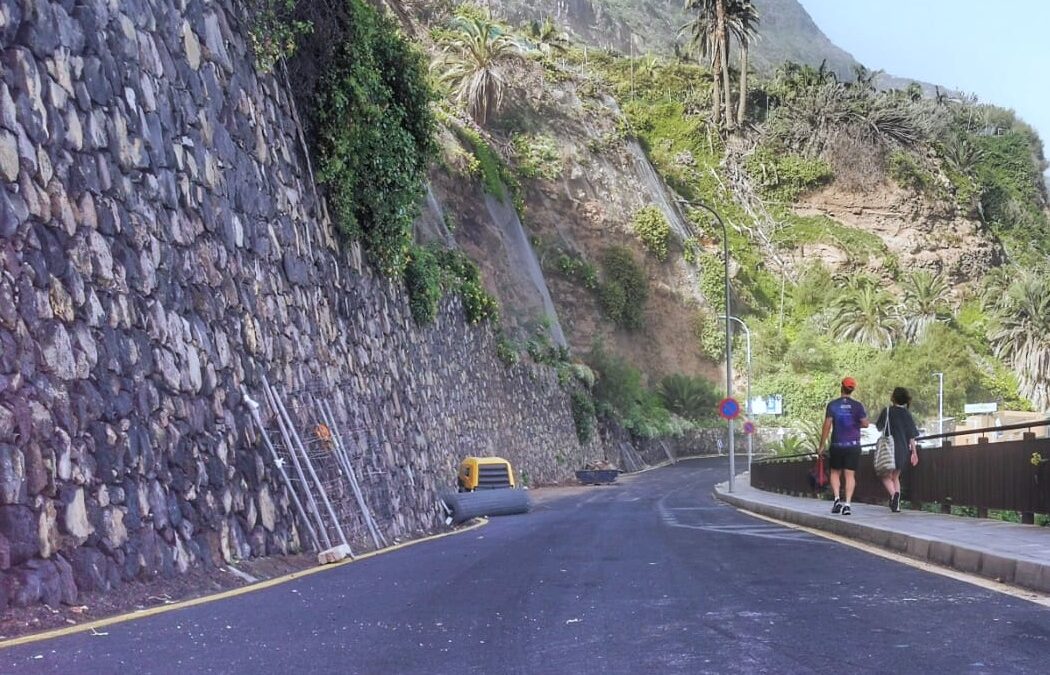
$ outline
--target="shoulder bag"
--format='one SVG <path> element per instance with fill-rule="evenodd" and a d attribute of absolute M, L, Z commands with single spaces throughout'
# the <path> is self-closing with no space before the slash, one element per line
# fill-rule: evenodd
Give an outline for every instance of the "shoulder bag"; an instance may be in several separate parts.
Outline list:
<path fill-rule="evenodd" d="M 896 470 L 895 455 L 895 441 L 891 431 L 890 417 L 892 413 L 891 408 L 886 407 L 886 426 L 884 432 L 879 438 L 876 444 L 873 460 L 876 473 L 881 476 Z"/>

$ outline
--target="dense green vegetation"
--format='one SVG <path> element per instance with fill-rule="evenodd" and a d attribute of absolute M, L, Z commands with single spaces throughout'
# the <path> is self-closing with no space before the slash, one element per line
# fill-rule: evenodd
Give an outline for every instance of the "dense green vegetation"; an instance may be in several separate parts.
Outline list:
<path fill-rule="evenodd" d="M 603 310 L 610 319 L 619 326 L 631 330 L 641 328 L 642 316 L 648 295 L 648 279 L 643 269 L 635 259 L 629 249 L 619 246 L 607 248 L 602 259 L 602 273 L 603 279 L 598 290 L 600 302 Z"/>
<path fill-rule="evenodd" d="M 1043 273 L 1021 274 L 1013 267 L 960 300 L 940 275 L 904 272 L 879 237 L 821 216 L 800 216 L 791 207 L 802 195 L 833 182 L 850 189 L 887 179 L 923 198 L 954 204 L 959 213 L 982 221 L 1003 240 L 1013 263 L 1037 270 L 1050 252 L 1041 143 L 1033 131 L 1011 113 L 972 101 L 922 97 L 919 90 L 877 91 L 873 74 L 862 69 L 847 83 L 826 69 L 787 63 L 772 77 L 750 83 L 716 54 L 721 40 L 743 55 L 755 31 L 755 19 L 741 14 L 722 25 L 711 23 L 714 1 L 695 0 L 689 12 L 704 64 L 645 55 L 631 59 L 594 49 L 585 56 L 549 21 L 512 29 L 471 4 L 446 9 L 430 33 L 439 51 L 428 82 L 423 57 L 363 0 L 341 0 L 321 23 L 310 0 L 259 0 L 251 39 L 261 71 L 292 57 L 314 63 L 318 75 L 306 83 L 310 133 L 319 174 L 337 223 L 347 235 L 360 239 L 384 272 L 404 275 L 413 316 L 422 325 L 432 321 L 443 293 L 458 292 L 471 322 L 493 319 L 499 310 L 480 282 L 477 268 L 464 255 L 411 246 L 411 230 L 426 169 L 434 153 L 431 83 L 446 98 L 435 115 L 458 139 L 467 169 L 496 198 L 514 197 L 522 212 L 520 180 L 556 180 L 564 168 L 556 140 L 535 123 L 493 134 L 507 90 L 514 86 L 511 70 L 526 62 L 553 83 L 576 78 L 584 109 L 609 111 L 602 98 L 612 92 L 624 111 L 615 133 L 587 144 L 595 153 L 622 146 L 625 138 L 637 139 L 667 183 L 681 196 L 716 208 L 728 225 L 735 312 L 747 321 L 755 335 L 755 393 L 784 393 L 789 420 L 812 420 L 847 372 L 861 380 L 861 399 L 873 406 L 897 383 L 916 389 L 916 410 L 929 413 L 935 370 L 945 372 L 948 410 L 957 411 L 965 400 L 997 399 L 1012 407 L 1048 406 L 1050 292 Z M 541 332 L 519 345 L 501 337 L 497 350 L 507 364 L 517 363 L 524 351 L 533 362 L 554 367 L 567 382 L 581 442 L 592 434 L 595 413 L 612 415 L 637 434 L 668 433 L 702 421 L 714 391 L 702 382 L 675 374 L 646 389 L 641 372 L 598 347 L 587 358 L 600 376 L 593 390 L 571 373 L 569 356 Z M 541 257 L 545 265 L 593 292 L 606 318 L 622 329 L 638 330 L 649 291 L 646 271 L 627 248 L 612 246 L 595 262 L 563 249 Z M 721 230 L 702 210 L 689 211 L 699 237 L 681 244 L 698 274 L 704 309 L 691 310 L 698 348 L 717 360 L 726 351 L 719 313 L 724 311 Z M 870 266 L 875 272 L 838 277 L 819 265 L 789 272 L 771 262 L 775 253 L 828 243 L 845 252 L 852 267 Z M 647 207 L 634 214 L 630 227 L 659 261 L 671 257 L 670 228 L 659 208 Z M 755 203 L 775 222 L 757 234 Z M 730 143 L 726 131 L 749 125 Z M 741 194 L 741 175 L 755 194 Z M 1010 368 L 1033 376 L 1016 378 Z"/>
<path fill-rule="evenodd" d="M 949 410 L 968 399 L 993 398 L 1017 408 L 1027 405 L 1019 389 L 1032 393 L 1038 385 L 1011 377 L 1002 360 L 1015 363 L 1002 332 L 1009 303 L 968 301 L 955 313 L 945 277 L 904 270 L 879 237 L 823 216 L 801 216 L 790 208 L 803 194 L 834 181 L 849 189 L 888 179 L 925 199 L 953 202 L 961 212 L 983 220 L 1006 241 L 1014 260 L 1022 261 L 1022 250 L 1042 251 L 1047 242 L 1043 187 L 1036 181 L 1042 169 L 1042 148 L 1034 134 L 1008 113 L 972 102 L 924 98 L 916 86 L 903 91 L 877 91 L 873 84 L 876 74 L 859 68 L 853 81 L 842 81 L 827 69 L 787 64 L 772 77 L 756 81 L 746 106 L 729 105 L 749 84 L 711 77 L 707 67 L 646 55 L 631 59 L 592 49 L 587 56 L 558 39 L 556 48 L 576 74 L 541 57 L 546 75 L 556 81 L 578 76 L 585 109 L 610 91 L 619 99 L 625 115 L 613 145 L 590 143 L 591 150 L 602 153 L 624 138 L 637 138 L 666 182 L 685 199 L 700 201 L 718 210 L 728 224 L 730 255 L 738 267 L 733 281 L 734 313 L 744 315 L 756 336 L 756 386 L 769 393 L 785 393 L 789 419 L 804 420 L 817 415 L 844 372 L 859 378 L 872 397 L 892 382 L 910 384 L 917 390 L 917 410 L 928 411 L 932 367 L 947 372 Z M 542 257 L 545 266 L 595 292 L 606 317 L 625 329 L 639 326 L 648 281 L 629 252 L 606 252 L 598 267 L 577 254 L 560 251 Z M 723 311 L 723 262 L 716 253 L 722 232 L 702 210 L 688 213 L 696 226 L 699 241 L 682 243 L 687 260 L 696 265 L 707 308 L 698 312 L 694 324 L 698 347 L 716 359 L 725 351 L 718 311 Z M 630 365 L 597 358 L 601 377 L 619 382 L 598 386 L 598 407 L 640 430 L 659 428 L 671 403 L 633 382 Z M 746 114 L 760 126 L 748 134 L 756 147 L 733 160 L 743 170 L 774 224 L 762 242 L 756 237 L 752 203 L 747 209 L 726 167 L 728 149 L 723 128 L 738 125 Z M 878 271 L 839 279 L 818 265 L 791 276 L 770 266 L 770 250 L 790 251 L 825 243 L 844 251 L 851 265 Z M 532 124 L 511 139 L 515 171 L 524 178 L 549 178 L 561 169 L 552 143 Z M 630 225 L 647 249 L 660 260 L 671 254 L 668 226 L 657 208 L 637 212 Z M 496 161 L 478 172 L 496 185 Z M 498 30 L 524 46 L 530 29 L 515 37 L 511 29 Z M 557 35 L 556 26 L 536 27 L 531 33 Z M 1037 340 L 1023 358 L 1042 353 Z M 1038 320 L 1029 320 L 1023 329 L 1032 335 Z M 715 80 L 726 86 L 715 96 Z M 731 33 L 737 47 L 743 36 Z"/>
<path fill-rule="evenodd" d="M 439 301 L 447 291 L 458 294 L 463 304 L 464 312 L 469 323 L 476 324 L 487 321 L 498 322 L 499 312 L 498 302 L 482 286 L 478 266 L 461 251 L 419 246 L 411 246 L 404 272 L 404 280 L 409 296 L 409 306 L 414 319 L 420 326 L 430 324 L 436 316 Z"/>
<path fill-rule="evenodd" d="M 730 225 L 730 252 L 741 268 L 733 282 L 737 312 L 743 312 L 759 340 L 755 382 L 761 393 L 785 393 L 788 419 L 802 420 L 817 416 L 844 373 L 858 377 L 874 405 L 883 389 L 902 384 L 916 389 L 918 411 L 928 413 L 936 381 L 928 373 L 946 371 L 947 409 L 958 412 L 966 400 L 999 400 L 1015 409 L 1028 407 L 1018 388 L 1039 397 L 1039 384 L 1012 379 L 996 356 L 1015 364 L 1005 334 L 993 331 L 1018 315 L 1032 344 L 1023 358 L 1027 364 L 1043 357 L 1046 341 L 1036 339 L 1041 294 L 1014 287 L 1014 310 L 1006 300 L 967 306 L 956 320 L 944 277 L 923 272 L 905 274 L 879 237 L 821 216 L 799 216 L 789 207 L 801 194 L 834 180 L 872 182 L 886 178 L 929 199 L 955 199 L 958 209 L 985 217 L 1016 254 L 1011 238 L 1038 252 L 1047 245 L 1043 189 L 1036 180 L 1043 167 L 1039 142 L 1010 115 L 999 115 L 994 108 L 924 99 L 912 92 L 878 92 L 870 85 L 872 73 L 859 72 L 857 82 L 841 82 L 829 71 L 788 64 L 772 79 L 756 83 L 771 109 L 760 106 L 756 113 L 763 120 L 756 149 L 742 163 L 776 225 L 769 241 L 785 251 L 823 242 L 843 250 L 854 266 L 876 265 L 882 276 L 863 275 L 837 279 L 822 267 L 812 267 L 792 284 L 767 268 L 762 244 L 734 224 L 752 224 L 738 197 L 727 190 L 722 139 L 696 105 L 704 100 L 705 87 L 694 82 L 673 88 L 684 67 L 680 64 L 651 64 L 635 70 L 633 96 L 624 76 L 628 59 L 595 60 L 601 79 L 626 99 L 624 107 L 629 126 L 667 182 L 682 196 L 714 206 Z M 721 260 L 687 243 L 686 256 L 700 271 L 702 293 L 716 311 L 722 309 Z M 695 331 L 705 351 L 717 356 L 718 323 L 701 314 Z M 959 122 L 977 109 L 1007 125 L 997 131 Z M 694 214 L 703 241 L 716 243 L 721 234 L 701 212 Z M 662 82 L 663 89 L 645 91 L 637 82 Z M 1027 310 L 1016 310 L 1022 296 Z"/>
<path fill-rule="evenodd" d="M 667 260 L 670 235 L 670 225 L 666 217 L 658 207 L 649 205 L 636 212 L 631 223 L 632 229 L 646 247 L 659 261 Z"/>
<path fill-rule="evenodd" d="M 713 404 L 704 409 L 711 395 L 712 385 L 704 380 L 682 376 L 665 381 L 655 391 L 644 386 L 642 373 L 623 359 L 607 351 L 601 343 L 596 343 L 585 359 L 596 375 L 593 392 L 597 413 L 614 418 L 631 432 L 643 437 L 654 437 L 662 435 L 677 435 L 710 419 L 714 412 Z"/>
<path fill-rule="evenodd" d="M 296 0 L 246 0 L 245 8 L 249 18 L 248 35 L 257 70 L 262 73 L 270 73 L 279 62 L 294 56 L 300 41 L 313 31 L 312 21 L 295 18 Z"/>
<path fill-rule="evenodd" d="M 426 171 L 435 154 L 434 117 L 429 106 L 433 96 L 427 82 L 426 57 L 402 36 L 394 23 L 378 13 L 363 0 L 345 0 L 332 6 L 322 25 L 298 51 L 317 70 L 316 80 L 303 86 L 309 90 L 300 93 L 309 97 L 309 125 L 317 167 L 317 178 L 326 191 L 335 222 L 347 236 L 361 239 L 381 270 L 397 276 L 407 264 L 414 220 L 418 212 Z"/>

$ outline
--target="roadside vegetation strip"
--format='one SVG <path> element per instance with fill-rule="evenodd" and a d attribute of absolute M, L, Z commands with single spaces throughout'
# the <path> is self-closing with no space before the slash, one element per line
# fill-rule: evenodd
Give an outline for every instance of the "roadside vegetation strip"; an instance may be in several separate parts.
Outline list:
<path fill-rule="evenodd" d="M 478 529 L 489 522 L 487 518 L 480 518 L 476 523 L 447 532 L 440 533 L 404 542 L 371 552 L 361 554 L 354 558 L 327 565 L 320 565 L 241 587 L 165 605 L 158 606 L 103 618 L 76 625 L 46 631 L 0 641 L 0 650 L 94 630 L 121 623 L 129 622 L 217 601 L 227 599 L 270 588 L 319 573 L 331 570 L 419 544 L 429 542 Z"/>
<path fill-rule="evenodd" d="M 751 517 L 788 528 L 808 533 L 855 549 L 927 572 L 939 575 L 1013 597 L 1037 604 L 1050 609 L 1050 594 L 1009 584 L 909 556 L 872 544 L 824 530 L 786 521 L 750 510 L 746 507 L 727 502 L 740 512 Z M 716 493 L 717 498 L 722 500 L 723 495 Z"/>

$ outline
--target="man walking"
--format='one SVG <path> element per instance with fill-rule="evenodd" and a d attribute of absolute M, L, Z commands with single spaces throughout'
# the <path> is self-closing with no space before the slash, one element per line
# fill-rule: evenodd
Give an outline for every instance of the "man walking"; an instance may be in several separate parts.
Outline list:
<path fill-rule="evenodd" d="M 858 467 L 861 453 L 861 429 L 869 426 L 867 414 L 862 404 L 851 397 L 857 385 L 855 378 L 847 377 L 841 381 L 841 396 L 828 403 L 818 453 L 822 455 L 830 437 L 829 463 L 830 467 L 830 482 L 834 497 L 833 514 L 851 515 L 851 501 L 855 486 L 855 473 Z M 840 492 L 844 472 L 845 493 Z"/>

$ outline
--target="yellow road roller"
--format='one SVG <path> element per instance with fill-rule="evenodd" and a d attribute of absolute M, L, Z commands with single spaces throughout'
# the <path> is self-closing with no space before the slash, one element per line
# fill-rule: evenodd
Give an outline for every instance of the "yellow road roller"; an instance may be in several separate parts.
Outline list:
<path fill-rule="evenodd" d="M 465 458 L 460 465 L 457 477 L 457 483 L 460 492 L 472 492 L 476 490 L 484 490 L 516 487 L 515 477 L 510 463 L 505 459 L 498 457 L 477 457 L 471 456 Z"/>

